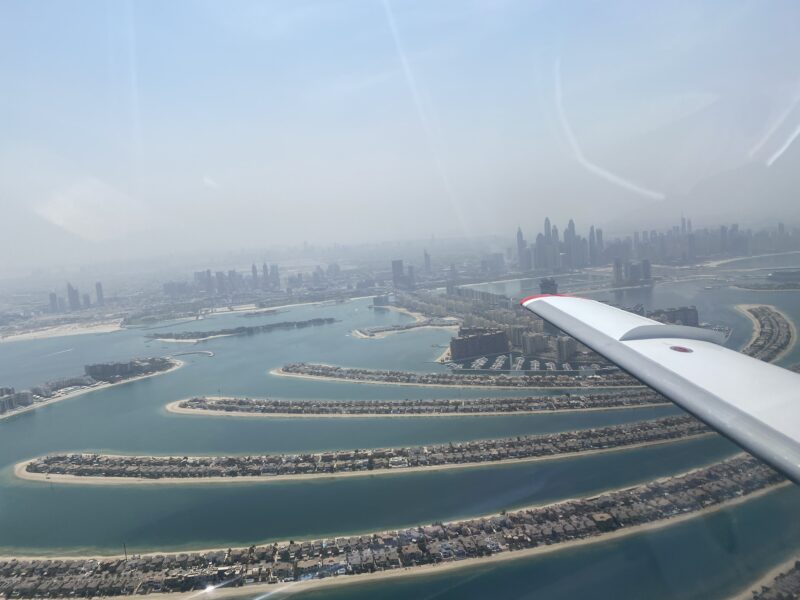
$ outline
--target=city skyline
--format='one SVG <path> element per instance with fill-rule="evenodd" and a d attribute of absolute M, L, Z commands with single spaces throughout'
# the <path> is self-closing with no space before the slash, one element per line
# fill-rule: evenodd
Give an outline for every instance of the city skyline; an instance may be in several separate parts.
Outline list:
<path fill-rule="evenodd" d="M 698 226 L 724 217 L 754 227 L 779 214 L 789 223 L 799 222 L 800 210 L 792 192 L 797 186 L 797 73 L 778 56 L 796 56 L 799 42 L 789 24 L 797 21 L 797 7 L 787 3 L 767 12 L 745 2 L 676 3 L 654 10 L 635 5 L 596 4 L 578 11 L 558 3 L 445 1 L 433 8 L 421 2 L 279 2 L 268 5 L 237 0 L 221 11 L 208 3 L 186 8 L 153 3 L 88 3 L 83 11 L 56 4 L 40 15 L 28 2 L 6 2 L 2 30 L 6 53 L 28 67 L 0 60 L 0 77 L 14 92 L 0 101 L 9 118 L 0 147 L 0 192 L 11 247 L 27 249 L 0 259 L 0 268 L 86 262 L 97 257 L 150 256 L 203 249 L 210 238 L 224 250 L 304 240 L 319 243 L 497 234 L 546 212 L 560 223 L 575 215 L 609 231 L 652 227 L 672 213 L 692 209 Z M 46 97 L 60 97 L 59 103 L 42 105 Z M 586 41 L 603 31 L 597 45 Z"/>

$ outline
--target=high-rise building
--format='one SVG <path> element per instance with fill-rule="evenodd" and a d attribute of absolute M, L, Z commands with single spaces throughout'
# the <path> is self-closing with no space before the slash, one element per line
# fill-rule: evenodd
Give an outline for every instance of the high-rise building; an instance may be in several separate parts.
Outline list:
<path fill-rule="evenodd" d="M 426 274 L 431 274 L 432 270 L 431 265 L 431 259 L 430 254 L 426 251 L 428 250 L 424 250 L 424 269 Z"/>
<path fill-rule="evenodd" d="M 251 267 L 252 281 L 252 288 L 255 289 L 258 287 L 259 280 L 258 275 L 258 269 L 254 262 Z"/>
<path fill-rule="evenodd" d="M 531 271 L 532 265 L 532 261 L 531 252 L 524 238 L 521 228 L 518 228 L 516 239 L 517 245 L 517 256 L 519 269 L 523 272 Z"/>
<path fill-rule="evenodd" d="M 95 285 L 96 295 L 96 302 L 98 306 L 104 306 L 104 293 L 102 283 L 98 281 Z"/>
<path fill-rule="evenodd" d="M 91 301 L 89 293 L 84 293 L 82 296 L 82 307 L 86 309 L 90 308 L 91 306 Z"/>
<path fill-rule="evenodd" d="M 413 265 L 408 265 L 407 270 L 407 284 L 410 289 L 413 289 L 415 286 L 415 274 Z"/>
<path fill-rule="evenodd" d="M 589 258 L 589 265 L 594 266 L 598 265 L 597 246 L 596 235 L 594 226 L 590 226 L 588 248 Z"/>
<path fill-rule="evenodd" d="M 271 264 L 270 267 L 270 284 L 272 289 L 277 290 L 281 289 L 279 268 L 277 264 Z"/>
<path fill-rule="evenodd" d="M 614 258 L 613 265 L 613 273 L 614 285 L 620 285 L 624 282 L 623 267 L 622 259 L 618 258 Z"/>
<path fill-rule="evenodd" d="M 227 289 L 225 273 L 221 271 L 215 272 L 216 286 L 216 290 L 218 294 L 222 294 L 226 293 Z"/>
<path fill-rule="evenodd" d="M 69 282 L 67 285 L 67 296 L 69 307 L 71 311 L 77 311 L 81 309 L 81 305 L 79 292 L 77 288 L 73 287 Z"/>
<path fill-rule="evenodd" d="M 643 259 L 642 262 L 641 271 L 642 275 L 642 279 L 649 282 L 652 278 L 652 274 L 651 263 L 649 259 Z"/>
<path fill-rule="evenodd" d="M 558 284 L 554 278 L 544 278 L 540 280 L 540 294 L 558 294 Z"/>
<path fill-rule="evenodd" d="M 551 240 L 552 231 L 551 230 L 551 225 L 549 217 L 546 217 L 544 223 L 544 231 L 545 241 L 549 243 Z"/>
<path fill-rule="evenodd" d="M 577 343 L 574 338 L 566 336 L 560 336 L 557 340 L 558 363 L 564 363 L 569 362 L 575 355 L 577 351 Z"/>
<path fill-rule="evenodd" d="M 404 287 L 405 281 L 405 271 L 403 261 L 402 259 L 396 259 L 392 261 L 392 278 L 393 284 L 395 288 L 400 288 Z"/>
<path fill-rule="evenodd" d="M 58 313 L 59 311 L 58 302 L 58 298 L 56 293 L 52 292 L 49 295 L 49 307 L 51 313 Z"/>

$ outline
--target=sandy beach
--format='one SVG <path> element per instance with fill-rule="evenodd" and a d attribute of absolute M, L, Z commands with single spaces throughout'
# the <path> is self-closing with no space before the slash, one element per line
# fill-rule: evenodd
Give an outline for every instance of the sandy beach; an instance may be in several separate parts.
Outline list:
<path fill-rule="evenodd" d="M 233 336 L 238 334 L 220 334 L 218 335 L 214 335 L 201 338 L 191 339 L 184 339 L 162 338 L 150 338 L 154 341 L 162 342 L 167 343 L 179 343 L 194 344 L 207 341 L 218 338 L 229 337 Z"/>
<path fill-rule="evenodd" d="M 320 301 L 304 302 L 274 306 L 260 307 L 253 303 L 221 308 L 217 307 L 205 313 L 208 315 L 238 313 L 250 313 L 254 312 L 287 309 L 304 306 L 320 305 L 331 302 L 330 300 L 318 300 Z M 369 299 L 374 296 L 364 296 L 343 299 L 346 302 Z"/>
<path fill-rule="evenodd" d="M 751 337 L 747 343 L 743 348 L 751 345 L 757 338 L 760 332 L 761 327 L 759 321 L 750 313 L 748 309 L 761 307 L 763 306 L 769 308 L 783 317 L 789 325 L 790 330 L 791 340 L 787 347 L 772 359 L 772 363 L 778 362 L 793 349 L 797 341 L 797 332 L 796 325 L 792 319 L 782 311 L 772 305 L 760 304 L 738 304 L 734 307 L 751 321 L 753 328 Z"/>
<path fill-rule="evenodd" d="M 276 584 L 262 583 L 232 588 L 222 588 L 182 593 L 164 593 L 148 594 L 148 598 L 160 600 L 185 600 L 200 596 L 219 599 L 266 593 L 289 594 L 305 590 L 352 584 L 376 582 L 404 577 L 434 575 L 456 570 L 507 561 L 524 559 L 593 544 L 598 544 L 625 537 L 657 530 L 729 508 L 776 491 L 790 484 L 785 482 L 704 509 L 641 525 L 634 526 L 596 536 L 528 549 L 504 552 L 487 557 L 469 558 L 464 560 L 355 575 L 346 575 L 322 579 Z M 53 560 L 122 558 L 120 555 L 96 555 L 87 556 L 52 555 L 40 556 L 0 556 L 0 559 L 32 560 L 45 558 Z M 215 548 L 166 552 L 151 552 L 134 556 L 177 554 L 189 552 L 203 553 L 218 550 Z M 570 498 L 556 502 L 521 507 L 513 510 L 518 511 L 546 506 L 554 506 L 576 499 Z M 616 491 L 609 489 L 594 495 Z M 288 541 L 266 543 L 284 544 Z M 482 517 L 496 516 L 493 513 Z"/>
<path fill-rule="evenodd" d="M 286 372 L 279 368 L 274 368 L 267 372 L 272 375 L 284 377 L 290 377 L 315 381 L 327 381 L 354 384 L 377 385 L 388 385 L 414 387 L 450 388 L 465 389 L 484 389 L 537 390 L 568 391 L 573 391 L 577 390 L 589 392 L 606 390 L 643 388 L 643 385 L 620 385 L 598 386 L 508 386 L 465 384 L 440 384 L 418 383 L 386 381 L 356 380 L 325 376 L 320 376 Z"/>
<path fill-rule="evenodd" d="M 560 453 L 555 455 L 481 462 L 446 464 L 441 465 L 340 472 L 336 473 L 317 473 L 292 475 L 184 478 L 162 478 L 158 479 L 126 477 L 81 476 L 61 474 L 29 473 L 25 468 L 36 459 L 31 459 L 17 463 L 14 467 L 14 475 L 19 479 L 44 483 L 88 485 L 196 485 L 242 483 L 262 483 L 379 476 L 461 469 L 477 469 L 497 466 L 558 460 L 630 450 L 692 440 L 716 434 L 709 432 L 675 439 L 661 440 L 579 452 Z M 110 457 L 119 455 L 103 454 Z"/>
<path fill-rule="evenodd" d="M 549 414 L 609 411 L 671 406 L 671 402 L 625 406 L 580 408 L 570 409 L 511 411 L 502 411 L 463 413 L 423 413 L 401 414 L 309 414 L 287 413 L 258 413 L 186 408 L 179 406 L 184 400 L 178 400 L 165 405 L 165 410 L 170 413 L 186 415 L 199 415 L 247 418 L 345 418 L 353 419 L 392 418 L 447 417 L 511 416 L 536 414 L 540 415 Z M 219 399 L 215 397 L 207 397 L 211 400 Z"/>
<path fill-rule="evenodd" d="M 378 332 L 370 334 L 359 329 L 355 329 L 350 332 L 352 336 L 359 339 L 366 339 L 371 340 L 382 339 L 395 334 L 400 334 L 427 329 L 432 329 L 457 330 L 460 325 L 454 324 L 452 325 L 423 325 L 416 327 Z"/>
<path fill-rule="evenodd" d="M 121 325 L 121 318 L 116 320 L 90 323 L 86 324 L 77 323 L 67 324 L 35 330 L 20 333 L 16 333 L 6 336 L 0 336 L 0 343 L 52 338 L 79 335 L 103 333 L 108 333 L 124 329 Z"/>
<path fill-rule="evenodd" d="M 800 555 L 793 555 L 792 557 L 782 562 L 778 565 L 770 569 L 753 582 L 736 594 L 730 597 L 729 600 L 752 600 L 752 591 L 760 590 L 762 586 L 771 584 L 777 575 L 787 572 L 793 568 L 796 561 L 800 560 Z"/>
<path fill-rule="evenodd" d="M 736 262 L 754 259 L 789 255 L 800 254 L 800 251 L 787 251 L 789 252 L 784 252 L 765 254 L 718 260 L 704 262 L 699 266 L 708 267 L 715 267 Z"/>
<path fill-rule="evenodd" d="M 62 395 L 57 395 L 44 401 L 0 415 L 0 420 L 6 419 L 35 410 L 44 406 L 50 405 L 61 401 L 77 397 L 88 393 L 126 384 L 172 372 L 185 365 L 184 361 L 173 358 L 171 359 L 175 364 L 170 369 L 163 371 L 139 376 L 119 382 L 111 383 L 103 383 L 81 389 Z"/>

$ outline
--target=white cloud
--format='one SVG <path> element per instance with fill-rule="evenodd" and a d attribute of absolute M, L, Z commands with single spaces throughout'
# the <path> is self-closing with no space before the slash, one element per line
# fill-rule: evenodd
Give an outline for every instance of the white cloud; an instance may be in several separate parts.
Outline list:
<path fill-rule="evenodd" d="M 35 207 L 35 213 L 55 225 L 85 240 L 96 242 L 121 239 L 145 227 L 148 221 L 147 212 L 141 205 L 128 196 L 95 177 L 86 177 L 64 188 L 55 191 L 47 201 Z"/>

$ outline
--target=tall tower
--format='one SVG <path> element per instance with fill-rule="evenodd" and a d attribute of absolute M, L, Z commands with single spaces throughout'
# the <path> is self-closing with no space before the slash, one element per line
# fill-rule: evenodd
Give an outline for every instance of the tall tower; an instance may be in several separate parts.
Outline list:
<path fill-rule="evenodd" d="M 81 302 L 79 293 L 77 288 L 73 287 L 69 282 L 67 285 L 67 295 L 69 307 L 71 311 L 77 311 L 81 309 Z"/>
<path fill-rule="evenodd" d="M 544 223 L 544 229 L 545 241 L 549 243 L 551 240 L 552 233 L 551 229 L 551 225 L 549 217 L 546 217 Z"/>
<path fill-rule="evenodd" d="M 96 295 L 96 301 L 97 305 L 102 306 L 104 305 L 104 295 L 102 283 L 98 281 L 95 285 Z"/>

